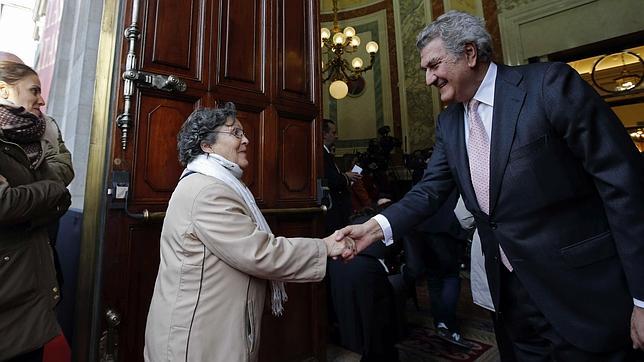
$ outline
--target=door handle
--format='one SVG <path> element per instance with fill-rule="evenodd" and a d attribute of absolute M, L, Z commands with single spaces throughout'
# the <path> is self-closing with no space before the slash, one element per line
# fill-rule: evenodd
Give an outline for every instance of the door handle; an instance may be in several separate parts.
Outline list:
<path fill-rule="evenodd" d="M 121 320 L 120 314 L 114 308 L 109 308 L 106 310 L 105 317 L 107 326 L 107 330 L 103 330 L 99 343 L 99 350 L 100 362 L 114 362 L 118 361 L 118 347 L 119 343 L 118 330 Z"/>
<path fill-rule="evenodd" d="M 132 103 L 132 98 L 134 94 L 134 90 L 137 85 L 145 87 L 158 89 L 169 92 L 183 92 L 188 88 L 184 81 L 173 75 L 166 76 L 162 75 L 139 71 L 137 67 L 136 41 L 140 39 L 141 32 L 138 22 L 138 15 L 141 0 L 133 0 L 131 24 L 124 31 L 124 35 L 128 43 L 128 50 L 126 60 L 125 69 L 122 75 L 124 81 L 123 90 L 123 111 L 117 116 L 116 121 L 117 125 L 121 132 L 121 148 L 124 152 L 127 147 L 129 130 L 133 117 L 131 113 Z"/>
<path fill-rule="evenodd" d="M 124 80 L 130 80 L 134 82 L 139 86 L 156 89 L 169 92 L 184 92 L 187 88 L 186 82 L 173 75 L 166 76 L 147 72 L 140 71 L 135 69 L 125 70 L 122 76 Z"/>

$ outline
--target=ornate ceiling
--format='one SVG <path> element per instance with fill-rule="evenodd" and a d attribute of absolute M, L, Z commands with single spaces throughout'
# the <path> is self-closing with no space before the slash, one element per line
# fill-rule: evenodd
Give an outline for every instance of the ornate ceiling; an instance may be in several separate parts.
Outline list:
<path fill-rule="evenodd" d="M 352 10 L 363 7 L 382 2 L 385 0 L 338 0 L 338 11 L 341 12 Z M 332 13 L 333 4 L 333 0 L 320 0 L 320 10 L 322 14 L 328 13 Z"/>

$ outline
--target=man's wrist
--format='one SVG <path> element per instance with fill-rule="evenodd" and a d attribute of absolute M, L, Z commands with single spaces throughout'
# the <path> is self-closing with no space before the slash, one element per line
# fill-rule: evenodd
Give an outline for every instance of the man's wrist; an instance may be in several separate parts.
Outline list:
<path fill-rule="evenodd" d="M 633 298 L 633 301 L 635 306 L 640 308 L 644 308 L 644 301 L 642 300 L 638 300 L 640 299 Z"/>
<path fill-rule="evenodd" d="M 378 230 L 375 231 L 378 233 L 378 238 L 383 241 L 383 243 L 387 246 L 391 245 L 393 242 L 391 227 L 386 217 L 381 214 L 377 214 L 369 220 L 374 220 L 378 225 Z"/>

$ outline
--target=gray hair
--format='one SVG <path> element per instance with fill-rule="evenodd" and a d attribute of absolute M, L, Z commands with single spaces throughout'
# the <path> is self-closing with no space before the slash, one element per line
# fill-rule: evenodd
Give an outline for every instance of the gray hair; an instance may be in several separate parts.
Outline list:
<path fill-rule="evenodd" d="M 445 48 L 451 55 L 458 57 L 464 54 L 465 44 L 473 44 L 476 46 L 478 59 L 483 62 L 488 62 L 492 61 L 492 43 L 491 36 L 485 28 L 484 20 L 478 17 L 462 12 L 451 10 L 440 16 L 434 21 L 427 26 L 418 34 L 416 44 L 417 48 L 421 50 L 430 42 L 436 38 L 440 38 L 444 42 Z"/>
<path fill-rule="evenodd" d="M 177 145 L 179 153 L 179 161 L 185 166 L 198 156 L 204 153 L 201 147 L 202 144 L 215 144 L 218 134 L 214 132 L 231 118 L 236 119 L 236 111 L 234 103 L 228 102 L 221 108 L 200 108 L 193 111 L 184 123 L 177 137 Z"/>

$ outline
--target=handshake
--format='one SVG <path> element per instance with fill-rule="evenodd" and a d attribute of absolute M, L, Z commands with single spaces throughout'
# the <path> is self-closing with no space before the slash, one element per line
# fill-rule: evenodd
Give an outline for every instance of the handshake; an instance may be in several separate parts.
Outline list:
<path fill-rule="evenodd" d="M 371 219 L 363 224 L 354 225 L 350 225 L 340 230 L 338 230 L 324 239 L 327 247 L 327 255 L 335 259 L 339 257 L 346 261 L 351 259 L 373 242 L 377 240 L 382 240 L 384 236 L 380 227 L 375 220 Z"/>
<path fill-rule="evenodd" d="M 333 258 L 334 260 L 340 257 L 344 260 L 348 260 L 353 258 L 357 254 L 357 250 L 355 242 L 353 239 L 347 236 L 343 236 L 340 231 L 337 231 L 323 239 L 326 245 L 327 252 L 327 256 Z"/>

